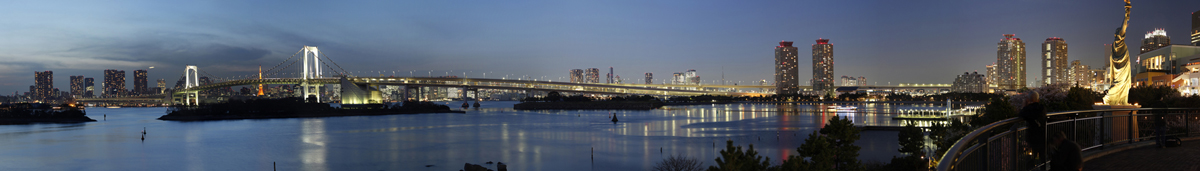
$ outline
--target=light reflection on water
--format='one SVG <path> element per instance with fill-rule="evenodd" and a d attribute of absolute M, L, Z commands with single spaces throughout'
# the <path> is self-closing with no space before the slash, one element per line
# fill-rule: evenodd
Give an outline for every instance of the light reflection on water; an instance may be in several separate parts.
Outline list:
<path fill-rule="evenodd" d="M 109 114 L 108 120 L 78 124 L 0 125 L 0 161 L 0 170 L 269 170 L 274 162 L 279 170 L 460 170 L 463 163 L 505 162 L 510 170 L 646 170 L 667 155 L 680 154 L 696 158 L 710 166 L 728 139 L 741 146 L 752 145 L 776 164 L 789 155 L 795 155 L 796 149 L 812 131 L 820 128 L 831 117 L 846 116 L 859 126 L 900 126 L 908 122 L 890 119 L 896 109 L 914 105 L 870 104 L 851 104 L 859 109 L 852 111 L 827 110 L 830 104 L 787 104 L 741 103 L 712 105 L 668 106 L 662 109 L 641 111 L 613 110 L 557 110 L 517 111 L 510 108 L 514 102 L 484 102 L 484 108 L 468 109 L 466 114 L 430 114 L 194 122 L 173 122 L 153 120 L 162 114 L 163 108 L 88 109 L 91 115 Z M 865 131 L 857 144 L 862 147 L 860 159 L 888 161 L 898 148 L 895 131 Z M 145 141 L 139 140 L 141 127 L 146 127 L 149 133 Z M 609 121 L 613 113 L 621 120 L 616 123 Z M 915 123 L 928 125 L 928 121 Z M 484 165 L 494 169 L 496 165 Z"/>

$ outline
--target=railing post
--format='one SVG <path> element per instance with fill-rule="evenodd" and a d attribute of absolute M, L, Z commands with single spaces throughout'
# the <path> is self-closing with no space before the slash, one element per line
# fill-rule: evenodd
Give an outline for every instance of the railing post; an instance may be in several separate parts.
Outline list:
<path fill-rule="evenodd" d="M 1133 128 L 1133 121 L 1136 119 L 1134 115 L 1134 111 L 1130 111 L 1130 112 L 1127 116 L 1127 125 L 1126 130 L 1128 137 L 1127 136 L 1128 139 L 1127 144 L 1132 144 L 1135 140 Z"/>

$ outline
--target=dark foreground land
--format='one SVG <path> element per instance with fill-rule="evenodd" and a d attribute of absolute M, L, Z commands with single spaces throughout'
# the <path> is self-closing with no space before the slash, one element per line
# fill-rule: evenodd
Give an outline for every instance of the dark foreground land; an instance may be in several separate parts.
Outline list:
<path fill-rule="evenodd" d="M 521 110 L 561 109 L 572 109 L 595 110 L 624 109 L 625 110 L 647 110 L 656 109 L 662 107 L 664 103 L 657 101 L 588 101 L 584 102 L 525 102 L 517 104 L 514 104 L 514 109 Z"/>
<path fill-rule="evenodd" d="M 76 123 L 97 121 L 86 116 L 86 112 L 78 108 L 71 106 L 61 105 L 58 110 L 49 105 L 41 104 L 37 104 L 19 103 L 21 104 L 4 105 L 0 105 L 0 124 L 20 124 L 43 123 Z"/>
<path fill-rule="evenodd" d="M 428 102 L 404 102 L 402 106 L 371 105 L 353 106 L 346 105 L 341 108 L 335 108 L 326 103 L 307 103 L 299 98 L 285 98 L 283 99 L 259 99 L 243 101 L 236 101 L 198 106 L 178 107 L 171 107 L 172 111 L 157 119 L 161 120 L 182 121 L 234 120 L 241 119 L 301 118 L 310 117 L 364 116 L 377 115 L 412 114 L 431 113 L 466 113 L 462 111 L 451 110 L 448 106 L 435 104 Z"/>

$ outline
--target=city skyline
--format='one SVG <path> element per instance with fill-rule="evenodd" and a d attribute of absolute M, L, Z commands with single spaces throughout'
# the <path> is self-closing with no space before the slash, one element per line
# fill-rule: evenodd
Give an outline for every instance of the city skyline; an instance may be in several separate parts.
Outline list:
<path fill-rule="evenodd" d="M 12 18 L 1 19 L 0 36 L 6 37 L 0 58 L 10 62 L 0 66 L 0 91 L 19 92 L 33 84 L 29 71 L 53 71 L 61 75 L 80 75 L 102 79 L 104 69 L 128 70 L 150 69 L 148 79 L 176 80 L 186 64 L 195 64 L 208 73 L 226 78 L 253 74 L 259 65 L 273 66 L 304 45 L 319 46 L 338 63 L 355 66 L 355 71 L 395 71 L 397 76 L 408 76 L 403 71 L 453 72 L 447 74 L 477 77 L 488 71 L 488 77 L 498 78 L 505 74 L 566 78 L 562 71 L 580 67 L 607 66 L 617 68 L 615 75 L 636 75 L 644 73 L 671 73 L 689 69 L 698 69 L 707 84 L 723 71 L 730 83 L 750 84 L 755 80 L 772 79 L 773 56 L 764 49 L 780 40 L 804 42 L 820 38 L 838 40 L 837 75 L 854 75 L 872 78 L 872 83 L 949 83 L 958 72 L 982 70 L 996 59 L 990 54 L 998 35 L 1009 34 L 1032 40 L 1059 37 L 1070 40 L 1074 50 L 1069 59 L 1081 59 L 1084 65 L 1103 66 L 1103 44 L 1111 41 L 1111 32 L 1120 14 L 1111 12 L 1119 2 L 947 2 L 939 3 L 877 2 L 766 2 L 760 3 L 692 2 L 679 6 L 653 2 L 543 2 L 530 4 L 490 2 L 474 3 L 422 2 L 415 4 L 310 4 L 282 7 L 276 3 L 256 2 L 229 4 L 225 2 L 192 2 L 181 4 L 152 2 L 128 4 L 85 2 L 65 7 L 43 2 L 14 4 L 13 10 L 0 12 Z M 1174 1 L 1166 2 L 1138 2 L 1128 32 L 1139 33 L 1163 27 L 1174 44 L 1187 44 L 1191 13 L 1200 2 Z M 295 9 L 319 6 L 329 11 L 308 13 Z M 812 68 L 800 67 L 800 80 L 807 80 Z M 67 77 L 60 77 L 52 87 L 69 87 Z M 1130 36 L 1128 44 L 1140 44 L 1140 36 Z M 313 27 L 295 28 L 306 23 L 321 23 Z M 1027 72 L 1026 77 L 1034 80 L 1039 72 Z M 810 23 L 820 23 L 820 27 L 806 26 Z M 933 9 L 920 12 L 905 9 Z"/>

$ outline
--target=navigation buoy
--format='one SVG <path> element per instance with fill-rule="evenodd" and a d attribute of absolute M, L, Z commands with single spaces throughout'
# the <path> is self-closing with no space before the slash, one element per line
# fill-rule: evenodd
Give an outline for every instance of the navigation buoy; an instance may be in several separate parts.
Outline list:
<path fill-rule="evenodd" d="M 618 122 L 618 120 L 614 113 L 612 117 L 611 121 L 615 123 L 614 124 Z"/>

